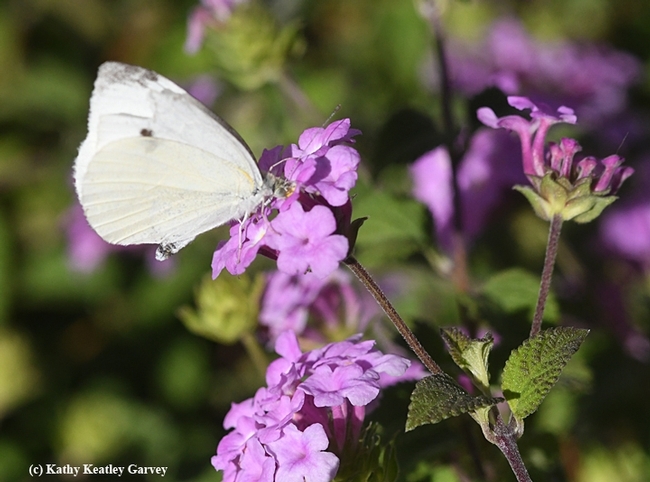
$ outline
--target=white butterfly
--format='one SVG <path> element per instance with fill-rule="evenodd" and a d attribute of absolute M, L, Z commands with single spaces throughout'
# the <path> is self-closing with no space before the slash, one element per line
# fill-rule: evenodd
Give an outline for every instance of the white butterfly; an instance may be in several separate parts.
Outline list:
<path fill-rule="evenodd" d="M 161 75 L 143 68 L 115 62 L 107 62 L 100 66 L 91 99 L 87 136 L 81 145 L 74 166 L 75 187 L 89 224 L 107 242 L 121 245 L 144 244 L 159 244 L 155 257 L 161 261 L 184 247 L 199 234 L 232 220 L 244 218 L 267 199 L 283 195 L 288 182 L 269 174 L 263 177 L 250 149 L 242 138 L 227 124 L 181 88 Z"/>

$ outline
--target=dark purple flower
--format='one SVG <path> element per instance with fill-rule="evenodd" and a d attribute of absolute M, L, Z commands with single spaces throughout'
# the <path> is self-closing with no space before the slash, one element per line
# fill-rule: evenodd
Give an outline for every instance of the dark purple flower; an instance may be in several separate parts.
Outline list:
<path fill-rule="evenodd" d="M 410 168 L 410 172 L 413 183 L 413 196 L 428 207 L 435 221 L 435 228 L 439 244 L 447 252 L 452 252 L 454 205 L 453 175 L 450 155 L 446 148 L 441 146 L 422 155 Z"/>

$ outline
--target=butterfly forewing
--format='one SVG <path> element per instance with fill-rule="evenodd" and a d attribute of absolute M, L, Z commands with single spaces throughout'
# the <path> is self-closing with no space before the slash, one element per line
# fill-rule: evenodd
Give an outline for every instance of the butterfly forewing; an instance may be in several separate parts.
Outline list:
<path fill-rule="evenodd" d="M 90 103 L 89 132 L 79 151 L 75 166 L 75 186 L 89 223 L 107 241 L 117 244 L 137 244 L 144 243 L 185 245 L 197 235 L 251 211 L 262 201 L 265 194 L 263 180 L 254 158 L 245 142 L 225 123 L 174 83 L 150 70 L 109 61 L 101 66 Z"/>

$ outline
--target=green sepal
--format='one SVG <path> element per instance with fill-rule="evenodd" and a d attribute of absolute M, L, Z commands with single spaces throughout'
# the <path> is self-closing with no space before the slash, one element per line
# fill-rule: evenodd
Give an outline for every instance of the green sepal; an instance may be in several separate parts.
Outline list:
<path fill-rule="evenodd" d="M 348 240 L 348 256 L 352 255 L 356 242 L 358 235 L 359 230 L 368 218 L 366 217 L 362 217 L 351 221 L 344 234 Z"/>
<path fill-rule="evenodd" d="M 572 220 L 579 223 L 587 223 L 599 216 L 605 208 L 616 200 L 617 196 L 607 196 L 608 191 L 596 193 L 592 191 L 591 178 L 583 178 L 572 185 L 568 179 L 563 177 L 556 177 L 556 173 L 550 171 L 542 177 L 528 176 L 534 187 L 517 185 L 513 188 L 520 192 L 526 197 L 533 208 L 537 216 L 547 221 L 551 220 L 554 215 L 560 215 L 564 221 Z"/>
<path fill-rule="evenodd" d="M 451 327 L 441 329 L 441 334 L 449 349 L 449 353 L 456 364 L 465 372 L 472 377 L 474 381 L 481 389 L 485 394 L 489 389 L 488 357 L 494 343 L 491 333 L 487 333 L 485 337 L 478 339 L 472 339 L 463 333 L 460 329 Z"/>
<path fill-rule="evenodd" d="M 541 332 L 525 341 L 522 345 L 512 352 L 504 367 L 502 378 L 502 390 L 512 412 L 518 423 L 531 414 L 535 412 L 553 386 L 554 386 L 572 355 L 577 351 L 590 330 L 568 327 L 555 327 Z"/>
<path fill-rule="evenodd" d="M 552 208 L 549 203 L 538 194 L 534 189 L 529 186 L 515 185 L 513 188 L 524 195 L 531 205 L 536 215 L 542 219 L 548 221 L 550 221 L 552 217 Z"/>
<path fill-rule="evenodd" d="M 539 194 L 540 192 L 541 197 L 547 201 L 550 210 L 549 215 L 549 219 L 553 217 L 553 215 L 561 213 L 564 208 L 569 197 L 569 191 L 570 187 L 554 178 L 554 174 L 550 171 L 542 179 Z"/>
<path fill-rule="evenodd" d="M 495 405 L 503 401 L 503 398 L 494 398 L 482 396 L 471 396 L 464 390 L 449 376 L 445 374 L 435 374 L 427 377 L 419 381 L 411 395 L 411 402 L 408 409 L 406 431 L 410 431 L 419 426 L 427 424 L 435 424 L 445 419 L 465 413 L 472 412 L 478 409 Z"/>
<path fill-rule="evenodd" d="M 615 196 L 600 197 L 593 195 L 595 196 L 591 196 L 591 203 L 590 208 L 575 216 L 572 220 L 578 223 L 586 223 L 591 221 L 598 217 L 606 207 L 613 203 L 619 197 Z"/>

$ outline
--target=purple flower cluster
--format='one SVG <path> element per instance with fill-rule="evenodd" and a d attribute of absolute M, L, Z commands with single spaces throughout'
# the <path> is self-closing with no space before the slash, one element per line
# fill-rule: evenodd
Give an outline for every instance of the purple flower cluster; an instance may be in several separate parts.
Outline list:
<path fill-rule="evenodd" d="M 371 320 L 379 315 L 378 305 L 369 297 L 363 299 L 353 287 L 348 273 L 338 269 L 325 278 L 320 278 L 310 273 L 303 275 L 291 275 L 278 271 L 268 275 L 266 288 L 261 304 L 260 323 L 268 328 L 271 341 L 275 341 L 280 334 L 286 330 L 290 330 L 303 338 L 320 343 L 326 342 L 324 334 L 334 335 L 342 333 L 347 335 L 365 331 Z"/>
<path fill-rule="evenodd" d="M 641 66 L 635 58 L 628 54 L 605 47 L 564 41 L 542 42 L 535 39 L 527 33 L 519 20 L 509 18 L 498 20 L 492 25 L 483 41 L 473 45 L 464 44 L 457 40 L 450 41 L 448 54 L 451 80 L 458 90 L 468 95 L 474 95 L 489 87 L 497 87 L 508 95 L 525 95 L 537 102 L 543 102 L 553 106 L 574 105 L 581 119 L 591 125 L 595 124 L 602 125 L 604 116 L 613 116 L 624 110 L 627 102 L 626 89 L 640 78 Z"/>
<path fill-rule="evenodd" d="M 225 428 L 233 430 L 220 441 L 212 463 L 215 469 L 224 471 L 223 482 L 243 481 L 328 482 L 334 479 L 341 462 L 340 458 L 355 453 L 367 405 L 378 397 L 382 385 L 381 375 L 402 376 L 409 365 L 409 360 L 393 355 L 384 355 L 373 347 L 374 341 L 361 341 L 358 336 L 342 342 L 333 343 L 316 350 L 302 353 L 294 333 L 288 330 L 278 337 L 275 350 L 281 357 L 269 365 L 266 376 L 267 387 L 260 388 L 253 398 L 232 406 L 224 421 Z"/>
<path fill-rule="evenodd" d="M 249 0 L 201 0 L 201 5 L 194 8 L 189 17 L 188 22 L 188 33 L 184 47 L 186 52 L 191 53 L 197 52 L 203 42 L 206 27 L 212 24 L 222 23 L 228 20 L 232 12 L 237 5 L 247 2 Z"/>
<path fill-rule="evenodd" d="M 277 261 L 278 270 L 288 274 L 301 274 L 310 271 L 319 277 L 324 277 L 335 270 L 348 253 L 349 245 L 347 237 L 352 210 L 348 191 L 355 185 L 360 157 L 357 151 L 349 145 L 360 131 L 350 128 L 349 118 L 330 123 L 326 128 L 310 128 L 303 132 L 298 143 L 285 148 L 279 146 L 262 154 L 259 164 L 261 169 L 276 177 L 285 179 L 296 187 L 287 197 L 281 196 L 271 199 L 241 223 L 233 223 L 228 241 L 220 243 L 214 255 L 212 265 L 214 279 L 225 268 L 232 274 L 242 274 L 259 253 Z"/>
<path fill-rule="evenodd" d="M 582 149 L 575 139 L 564 138 L 558 143 L 550 143 L 548 155 L 546 149 L 546 136 L 551 126 L 557 123 L 575 124 L 577 119 L 572 109 L 561 105 L 555 114 L 546 106 L 536 104 L 524 97 L 508 97 L 509 104 L 519 110 L 530 110 L 530 120 L 518 115 L 510 115 L 498 118 L 492 109 L 486 107 L 478 109 L 477 116 L 484 124 L 495 129 L 502 128 L 516 133 L 520 138 L 524 174 L 534 183 L 535 178 L 541 178 L 551 171 L 558 177 L 567 179 L 571 184 L 577 184 L 584 180 L 590 180 L 592 192 L 614 194 L 625 180 L 635 171 L 631 168 L 621 166 L 623 159 L 616 155 L 607 156 L 599 162 L 592 156 L 585 157 L 576 163 L 574 157 Z"/>

